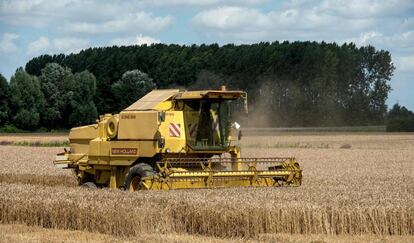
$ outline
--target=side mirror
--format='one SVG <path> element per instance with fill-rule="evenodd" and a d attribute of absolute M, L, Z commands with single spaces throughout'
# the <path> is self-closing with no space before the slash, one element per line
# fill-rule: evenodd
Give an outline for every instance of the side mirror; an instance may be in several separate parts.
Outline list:
<path fill-rule="evenodd" d="M 240 124 L 238 122 L 234 122 L 233 124 L 232 122 L 231 128 L 237 130 L 238 132 L 238 140 L 241 140 L 242 136 L 242 133 L 240 128 L 241 128 Z"/>

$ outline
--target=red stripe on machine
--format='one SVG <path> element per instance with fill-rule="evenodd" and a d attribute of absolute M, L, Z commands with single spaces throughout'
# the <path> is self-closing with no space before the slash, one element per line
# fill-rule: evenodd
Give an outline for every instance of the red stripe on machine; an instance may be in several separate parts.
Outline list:
<path fill-rule="evenodd" d="M 180 137 L 181 130 L 180 128 L 180 124 L 178 124 L 170 123 L 169 128 L 170 136 L 173 137 Z"/>

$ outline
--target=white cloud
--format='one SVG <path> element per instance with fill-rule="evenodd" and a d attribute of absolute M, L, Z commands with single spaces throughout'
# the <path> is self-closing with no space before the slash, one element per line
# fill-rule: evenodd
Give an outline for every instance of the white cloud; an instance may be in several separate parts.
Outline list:
<path fill-rule="evenodd" d="M 35 54 L 39 54 L 50 49 L 51 47 L 49 39 L 45 37 L 40 37 L 40 38 L 33 42 L 31 42 L 28 46 L 28 51 L 27 49 L 28 54 L 34 55 Z"/>
<path fill-rule="evenodd" d="M 72 29 L 76 32 L 88 33 L 89 28 L 100 33 L 117 32 L 105 28 L 113 25 L 117 28 L 130 22 L 128 30 L 132 29 L 132 25 L 145 30 L 147 25 L 151 25 L 148 29 L 152 27 L 154 20 L 155 22 L 164 21 L 171 22 L 172 18 L 168 15 L 160 16 L 154 16 L 148 13 L 148 9 L 155 9 L 161 7 L 179 7 L 183 6 L 194 7 L 202 7 L 226 4 L 237 5 L 250 6 L 262 4 L 270 0 L 164 0 L 160 1 L 146 0 L 135 1 L 113 0 L 44 0 L 0 0 L 0 21 L 13 25 L 37 27 L 58 26 L 65 22 L 68 31 Z M 145 21 L 134 21 L 134 15 L 142 15 L 143 12 L 147 14 Z M 167 26 L 163 22 L 162 27 Z M 161 27 L 154 26 L 156 29 Z"/>
<path fill-rule="evenodd" d="M 265 3 L 269 1 L 270 0 L 168 0 L 156 1 L 150 0 L 146 0 L 143 2 L 147 5 L 158 6 L 203 6 L 214 5 L 227 4 L 248 5 L 257 5 Z"/>
<path fill-rule="evenodd" d="M 316 7 L 317 11 L 323 12 L 323 13 L 346 18 L 362 18 L 383 17 L 394 16 L 409 11 L 414 7 L 414 2 L 411 0 L 323 0 L 320 5 Z"/>
<path fill-rule="evenodd" d="M 16 51 L 18 49 L 16 44 L 15 42 L 19 37 L 19 35 L 12 33 L 4 33 L 1 38 L 0 41 L 0 53 L 8 53 Z"/>
<path fill-rule="evenodd" d="M 83 49 L 90 47 L 90 41 L 86 39 L 69 37 L 64 37 L 66 38 L 55 38 L 53 41 L 53 47 L 56 51 L 61 52 L 66 54 L 71 53 L 76 53 L 82 50 Z"/>
<path fill-rule="evenodd" d="M 69 37 L 50 39 L 46 37 L 40 37 L 40 38 L 32 42 L 28 45 L 27 53 L 32 56 L 43 54 L 52 54 L 65 53 L 63 54 L 76 53 L 90 46 L 90 41 L 86 39 Z"/>
<path fill-rule="evenodd" d="M 396 61 L 396 66 L 398 71 L 405 72 L 412 72 L 414 69 L 414 55 L 411 55 L 407 56 L 402 56 L 397 58 Z"/>
<path fill-rule="evenodd" d="M 410 52 L 414 52 L 414 31 L 399 32 L 387 35 L 377 31 L 362 32 L 358 37 L 351 38 L 346 40 L 348 42 L 353 42 L 360 46 L 365 45 L 370 45 L 390 50 L 397 54 L 404 55 Z"/>
<path fill-rule="evenodd" d="M 0 2 L 0 20 L 4 22 L 10 23 L 16 25 L 27 25 L 32 26 L 39 27 L 47 25 L 48 21 L 62 17 L 63 11 L 70 3 L 76 1 L 64 0 L 56 0 L 52 1 L 40 0 L 23 0 L 15 1 L 9 0 L 5 0 Z"/>
<path fill-rule="evenodd" d="M 170 25 L 173 20 L 172 16 L 156 16 L 144 10 L 144 4 L 140 1 L 106 0 L 89 0 L 85 1 L 79 0 L 22 0 L 18 1 L 2 0 L 0 3 L 0 21 L 11 25 L 26 26 L 41 28 L 50 28 L 50 27 L 69 32 L 86 34 L 109 33 L 114 33 L 135 31 L 135 33 L 154 33 L 161 30 Z"/>
<path fill-rule="evenodd" d="M 304 9 L 306 8 L 283 8 L 277 11 L 264 12 L 257 9 L 242 7 L 225 6 L 199 12 L 192 20 L 197 29 L 210 35 L 215 34 L 224 39 L 241 42 L 247 42 L 278 39 L 297 40 L 309 39 L 316 40 L 332 40 L 336 37 L 343 37 L 351 33 L 355 34 L 368 27 L 372 26 L 373 22 L 371 19 L 345 19 L 334 16 L 319 13 L 316 8 Z"/>
<path fill-rule="evenodd" d="M 414 17 L 406 17 L 408 18 L 404 18 L 403 22 L 402 27 L 406 29 L 414 29 Z"/>
<path fill-rule="evenodd" d="M 238 7 L 225 6 L 210 10 L 201 12 L 194 17 L 195 24 L 201 25 L 208 28 L 222 30 L 229 30 L 236 29 L 234 30 L 247 29 L 245 30 L 256 28 L 268 28 L 272 24 L 270 16 L 266 15 L 255 9 L 253 9 Z"/>
<path fill-rule="evenodd" d="M 123 46 L 134 45 L 144 45 L 142 44 L 150 45 L 156 43 L 160 43 L 161 41 L 157 39 L 147 36 L 138 35 L 134 37 L 120 38 L 112 39 L 110 42 L 111 45 Z"/>
<path fill-rule="evenodd" d="M 227 42 L 247 43 L 259 41 L 288 40 L 301 40 L 332 41 L 343 42 L 352 39 L 362 42 L 382 38 L 378 36 L 361 36 L 368 34 L 383 34 L 387 36 L 395 32 L 399 33 L 413 31 L 414 23 L 412 15 L 414 11 L 414 1 L 410 0 L 315 0 L 311 1 L 303 0 L 289 0 L 280 4 L 277 9 L 267 11 L 251 7 L 235 6 L 221 6 L 203 10 L 194 16 L 193 22 L 195 29 L 200 33 L 204 34 L 211 39 L 219 38 Z M 398 40 L 401 44 L 404 40 Z"/>
<path fill-rule="evenodd" d="M 60 29 L 67 32 L 72 32 L 88 34 L 113 33 L 126 32 L 132 31 L 137 32 L 154 33 L 158 32 L 166 27 L 171 24 L 172 20 L 172 16 L 160 17 L 155 17 L 145 12 L 138 12 L 133 14 L 123 15 L 118 18 L 116 18 L 106 21 L 98 23 L 84 22 L 71 22 L 66 24 L 62 27 Z"/>

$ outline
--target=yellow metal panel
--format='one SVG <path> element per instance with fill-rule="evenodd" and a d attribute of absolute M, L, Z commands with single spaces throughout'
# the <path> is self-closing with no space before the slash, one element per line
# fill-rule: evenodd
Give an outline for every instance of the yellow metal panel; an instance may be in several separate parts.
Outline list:
<path fill-rule="evenodd" d="M 88 155 L 91 156 L 98 156 L 102 155 L 100 153 L 100 144 L 101 140 L 100 138 L 96 138 L 91 141 L 90 140 L 89 151 Z"/>
<path fill-rule="evenodd" d="M 153 140 L 155 141 L 139 141 L 139 156 L 142 157 L 153 157 L 157 152 L 157 141 Z"/>
<path fill-rule="evenodd" d="M 77 140 L 72 140 L 70 144 L 71 152 L 71 153 L 76 154 L 83 154 L 88 152 L 89 148 L 89 138 L 88 140 L 76 139 Z"/>
<path fill-rule="evenodd" d="M 116 168 L 115 166 L 111 168 L 110 183 L 109 187 L 112 189 L 116 189 L 117 187 L 117 166 Z"/>
<path fill-rule="evenodd" d="M 181 92 L 174 97 L 174 99 L 200 99 L 206 95 L 207 91 L 183 91 L 185 92 Z"/>
<path fill-rule="evenodd" d="M 271 186 L 275 187 L 280 186 L 271 178 L 260 178 L 254 182 L 247 178 L 236 178 L 232 179 L 214 180 L 210 181 L 202 178 L 199 178 L 191 180 L 179 180 L 169 181 L 167 180 L 163 181 L 148 179 L 144 180 L 143 184 L 143 188 L 149 190 L 161 190 L 184 189 L 192 189 L 213 188 L 236 187 L 267 187 Z"/>
<path fill-rule="evenodd" d="M 181 172 L 173 173 L 168 176 L 171 178 L 190 178 L 194 177 L 196 178 L 203 177 L 207 177 L 211 176 L 216 177 L 252 177 L 256 175 L 264 177 L 291 176 L 292 172 L 288 170 L 282 170 L 278 171 L 211 171 L 213 172 L 205 171 L 193 171 Z"/>
<path fill-rule="evenodd" d="M 156 139 L 156 135 L 158 128 L 158 111 L 122 111 L 119 116 L 119 120 L 118 139 L 140 140 L 151 139 Z"/>
<path fill-rule="evenodd" d="M 97 124 L 93 125 L 85 126 L 73 128 L 70 131 L 69 136 L 69 140 L 78 139 L 84 139 L 91 140 L 97 137 L 97 133 L 98 125 Z"/>
<path fill-rule="evenodd" d="M 162 102 L 157 105 L 156 105 L 154 109 L 158 111 L 166 111 L 172 109 L 172 102 L 170 101 L 166 101 Z"/>
<path fill-rule="evenodd" d="M 92 125 L 88 126 L 84 126 L 71 129 L 69 134 L 69 138 L 71 151 L 72 153 L 83 154 L 88 152 L 89 148 L 89 141 L 96 138 L 98 134 L 98 125 Z"/>
<path fill-rule="evenodd" d="M 110 144 L 110 156 L 115 157 L 138 157 L 140 152 L 139 147 L 139 142 L 137 141 L 111 141 Z"/>
<path fill-rule="evenodd" d="M 88 163 L 91 164 L 109 164 L 109 142 L 105 140 L 100 138 L 97 138 L 89 142 L 90 143 L 88 157 Z"/>
<path fill-rule="evenodd" d="M 113 165 L 131 165 L 139 156 L 140 150 L 138 141 L 111 141 L 110 144 L 110 152 L 111 160 L 110 164 Z"/>
<path fill-rule="evenodd" d="M 110 141 L 110 152 L 111 160 L 110 164 L 113 165 L 126 166 L 130 165 L 134 162 L 140 157 L 152 157 L 156 154 L 157 150 L 157 146 L 156 141 Z"/>
<path fill-rule="evenodd" d="M 167 111 L 165 115 L 165 121 L 160 124 L 159 131 L 161 136 L 165 138 L 165 145 L 163 151 L 164 153 L 168 148 L 171 153 L 185 152 L 186 142 L 185 125 L 182 111 Z M 176 132 L 172 134 L 170 131 L 170 126 L 175 126 L 175 128 L 179 127 L 178 131 L 179 135 L 178 137 Z"/>
<path fill-rule="evenodd" d="M 124 108 L 125 111 L 142 110 L 154 110 L 158 104 L 169 99 L 170 98 L 174 95 L 178 93 L 180 91 L 177 89 L 168 89 L 164 90 L 154 90 L 149 93 L 131 105 L 125 109 Z"/>

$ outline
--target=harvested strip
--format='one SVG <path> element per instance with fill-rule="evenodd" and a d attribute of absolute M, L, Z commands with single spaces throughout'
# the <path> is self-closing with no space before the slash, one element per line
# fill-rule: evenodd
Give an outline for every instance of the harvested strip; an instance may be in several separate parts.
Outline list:
<path fill-rule="evenodd" d="M 4 243 L 15 242 L 49 242 L 72 243 L 77 242 L 100 243 L 112 243 L 117 242 L 130 243 L 134 242 L 145 243 L 156 243 L 173 242 L 188 243 L 199 242 L 210 243 L 208 242 L 217 243 L 232 243 L 236 241 L 230 239 L 221 239 L 210 237 L 181 234 L 142 234 L 137 237 L 132 237 L 128 238 L 124 237 L 115 237 L 110 235 L 93 233 L 82 231 L 74 231 L 54 229 L 49 229 L 38 227 L 15 224 L 0 224 L 0 242 Z M 243 240 L 239 242 L 257 242 L 255 241 L 251 241 Z M 399 242 L 404 238 L 398 237 Z M 407 240 L 405 242 L 411 242 Z"/>
<path fill-rule="evenodd" d="M 257 239 L 252 240 L 231 238 L 227 239 L 222 239 L 197 235 L 179 234 L 142 234 L 138 237 L 115 237 L 110 235 L 104 234 L 91 233 L 86 231 L 79 231 L 52 229 L 48 229 L 39 227 L 16 224 L 0 224 L 0 242 L 59 242 L 63 243 L 84 242 L 100 243 L 127 242 L 152 243 L 175 242 L 185 243 L 200 242 L 208 243 L 209 242 L 219 243 L 242 242 L 250 243 L 257 242 L 291 243 L 298 242 L 333 242 L 337 243 L 360 242 L 371 242 L 392 243 L 396 242 L 403 243 L 410 243 L 414 242 L 414 236 L 407 235 L 407 236 L 363 235 L 320 235 L 281 234 L 266 234 L 262 235 Z"/>
<path fill-rule="evenodd" d="M 48 175 L 72 175 L 73 173 L 69 170 L 64 170 L 54 167 L 53 161 L 55 158 L 56 154 L 63 151 L 63 149 L 58 147 L 33 147 L 11 146 L 0 146 L 0 174 L 25 174 Z"/>

